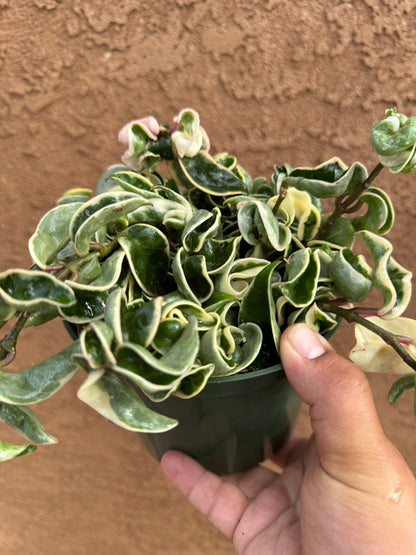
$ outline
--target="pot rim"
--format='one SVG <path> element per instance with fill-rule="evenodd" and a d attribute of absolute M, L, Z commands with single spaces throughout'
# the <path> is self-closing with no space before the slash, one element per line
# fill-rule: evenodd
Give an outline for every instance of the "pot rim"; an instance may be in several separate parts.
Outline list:
<path fill-rule="evenodd" d="M 209 383 L 219 383 L 217 384 L 239 381 L 246 381 L 277 372 L 284 372 L 283 366 L 281 362 L 279 362 L 274 365 L 266 368 L 252 370 L 254 371 L 238 373 L 226 376 L 211 376 L 208 380 Z"/>

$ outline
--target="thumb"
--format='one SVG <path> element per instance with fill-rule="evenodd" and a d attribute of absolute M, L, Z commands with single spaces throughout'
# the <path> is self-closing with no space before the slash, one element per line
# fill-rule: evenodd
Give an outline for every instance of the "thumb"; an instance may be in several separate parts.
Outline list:
<path fill-rule="evenodd" d="M 280 344 L 281 358 L 289 381 L 303 401 L 310 406 L 311 425 L 315 435 L 321 464 L 328 473 L 345 483 L 354 477 L 365 482 L 372 476 L 383 475 L 386 470 L 386 460 L 392 462 L 401 457 L 384 434 L 378 418 L 369 384 L 363 372 L 353 363 L 337 354 L 327 341 L 304 324 L 295 324 L 287 329 L 282 335 Z M 354 482 L 355 488 L 360 485 Z"/>

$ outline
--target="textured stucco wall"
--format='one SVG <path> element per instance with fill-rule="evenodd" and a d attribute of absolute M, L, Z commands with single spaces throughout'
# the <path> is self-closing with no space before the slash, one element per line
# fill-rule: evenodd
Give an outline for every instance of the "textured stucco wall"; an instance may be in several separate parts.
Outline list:
<path fill-rule="evenodd" d="M 232 151 L 251 173 L 270 175 L 274 164 L 314 165 L 338 153 L 348 164 L 357 159 L 371 166 L 376 161 L 368 146 L 368 131 L 389 106 L 397 105 L 400 111 L 416 114 L 416 46 L 415 9 L 413 0 L 290 1 L 286 0 L 160 0 L 156 2 L 127 0 L 0 0 L 0 269 L 27 265 L 26 242 L 40 216 L 67 187 L 92 186 L 105 166 L 117 161 L 122 150 L 116 140 L 119 127 L 134 117 L 152 113 L 161 121 L 168 121 L 185 105 L 197 109 L 216 149 Z M 36 455 L 3 465 L 0 480 L 0 548 L 3 553 L 112 554 L 232 553 L 229 547 L 164 481 L 158 468 L 131 435 L 108 424 L 74 399 L 77 380 L 55 399 L 39 407 L 50 432 L 61 437 L 59 446 L 40 450 Z M 398 224 L 392 235 L 399 261 L 416 270 L 414 177 L 390 178 L 387 171 L 381 179 L 395 200 Z M 411 422 L 409 397 L 399 409 L 388 409 L 385 397 L 391 378 L 371 378 L 385 427 L 416 470 L 415 432 Z M 55 342 L 63 345 L 68 341 L 61 330 L 51 325 L 47 333 L 27 332 L 28 348 L 18 359 L 21 365 L 37 360 Z M 414 300 L 409 313 L 415 316 Z"/>

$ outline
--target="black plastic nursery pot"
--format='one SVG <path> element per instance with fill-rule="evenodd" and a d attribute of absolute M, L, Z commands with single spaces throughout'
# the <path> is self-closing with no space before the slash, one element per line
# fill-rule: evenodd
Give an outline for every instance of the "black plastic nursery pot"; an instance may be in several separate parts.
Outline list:
<path fill-rule="evenodd" d="M 162 402 L 154 403 L 142 394 L 142 398 L 149 407 L 158 412 L 178 420 L 179 424 L 171 430 L 161 433 L 139 433 L 140 439 L 151 455 L 160 460 L 165 452 L 172 449 L 181 451 L 193 457 L 207 469 L 220 475 L 224 475 L 249 469 L 268 458 L 281 449 L 288 437 L 301 405 L 301 401 L 287 380 L 282 365 L 278 364 L 269 368 L 231 376 L 210 378 L 205 387 L 197 396 L 189 399 L 183 399 L 173 396 Z"/>

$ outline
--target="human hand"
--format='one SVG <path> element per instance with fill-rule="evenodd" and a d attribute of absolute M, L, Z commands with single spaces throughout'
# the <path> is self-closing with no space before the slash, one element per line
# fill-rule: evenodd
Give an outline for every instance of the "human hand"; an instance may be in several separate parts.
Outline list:
<path fill-rule="evenodd" d="M 410 469 L 398 451 L 384 434 L 377 416 L 369 384 L 362 371 L 351 362 L 338 355 L 326 340 L 301 323 L 287 329 L 281 337 L 281 357 L 288 379 L 301 398 L 309 405 L 313 436 L 309 439 L 294 438 L 273 460 L 283 468 L 281 475 L 263 466 L 225 477 L 219 477 L 203 469 L 196 461 L 181 453 L 172 451 L 165 454 L 161 462 L 164 473 L 198 510 L 233 543 L 238 553 L 267 555 L 275 553 L 313 555 L 391 554 L 406 555 L 416 554 L 416 481 Z"/>

